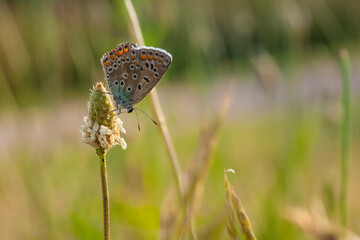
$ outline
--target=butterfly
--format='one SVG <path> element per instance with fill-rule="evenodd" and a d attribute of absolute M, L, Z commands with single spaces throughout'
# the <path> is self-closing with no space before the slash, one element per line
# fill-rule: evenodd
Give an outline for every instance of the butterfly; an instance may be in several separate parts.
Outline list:
<path fill-rule="evenodd" d="M 141 101 L 154 87 L 161 79 L 169 67 L 172 61 L 172 55 L 166 51 L 162 49 L 152 47 L 140 46 L 140 47 L 133 43 L 126 42 L 119 45 L 112 50 L 105 53 L 101 59 L 101 63 L 103 68 L 110 91 L 113 96 L 117 106 L 117 108 L 124 109 L 130 114 L 134 109 L 134 105 Z"/>

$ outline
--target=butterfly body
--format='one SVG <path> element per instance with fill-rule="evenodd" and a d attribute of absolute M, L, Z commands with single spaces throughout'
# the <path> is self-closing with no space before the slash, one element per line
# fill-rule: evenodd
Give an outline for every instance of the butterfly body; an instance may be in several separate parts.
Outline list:
<path fill-rule="evenodd" d="M 170 53 L 158 48 L 148 47 L 143 46 L 139 47 L 134 43 L 122 43 L 109 52 L 105 53 L 101 59 L 101 63 L 103 68 L 110 91 L 113 96 L 118 108 L 125 109 L 130 113 L 134 110 L 133 106 L 142 100 L 161 79 L 169 67 L 172 61 L 172 57 Z"/>

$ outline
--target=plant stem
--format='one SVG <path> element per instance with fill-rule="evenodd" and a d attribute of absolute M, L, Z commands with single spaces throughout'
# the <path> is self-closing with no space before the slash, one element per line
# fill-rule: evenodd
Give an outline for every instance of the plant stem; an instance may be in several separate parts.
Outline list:
<path fill-rule="evenodd" d="M 341 223 L 344 230 L 347 226 L 347 204 L 348 182 L 349 154 L 350 144 L 350 82 L 350 60 L 348 51 L 346 49 L 342 49 L 339 53 L 340 57 L 340 62 L 342 74 L 342 87 L 342 103 L 343 111 L 342 134 L 342 146 L 341 169 L 341 188 L 340 207 Z"/>
<path fill-rule="evenodd" d="M 104 240 L 110 240 L 110 215 L 109 198 L 109 194 L 107 177 L 106 162 L 106 157 L 105 159 L 106 152 L 103 148 L 100 148 L 96 149 L 96 152 L 99 157 L 100 166 L 101 182 L 102 186 L 103 206 L 104 226 Z"/>
<path fill-rule="evenodd" d="M 171 163 L 172 168 L 177 180 L 179 191 L 182 200 L 184 196 L 183 185 L 181 170 L 173 142 L 171 137 L 166 123 L 166 119 L 164 115 L 162 110 L 157 92 L 155 86 L 150 93 L 150 103 L 154 113 L 157 117 L 159 126 Z M 144 40 L 138 19 L 137 15 L 131 0 L 124 0 L 126 7 L 130 17 L 135 35 L 137 40 L 140 45 L 145 45 Z"/>

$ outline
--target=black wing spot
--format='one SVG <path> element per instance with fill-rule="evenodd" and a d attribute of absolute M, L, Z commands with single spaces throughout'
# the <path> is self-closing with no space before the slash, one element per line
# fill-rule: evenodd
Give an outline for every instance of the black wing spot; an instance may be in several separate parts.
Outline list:
<path fill-rule="evenodd" d="M 149 84 L 150 80 L 148 77 L 144 76 L 143 79 L 147 84 L 148 82 Z"/>
<path fill-rule="evenodd" d="M 138 90 L 142 91 L 140 90 L 142 90 L 142 85 L 140 84 L 138 84 Z"/>
<path fill-rule="evenodd" d="M 120 84 L 122 86 L 124 86 L 125 82 L 123 81 L 121 81 Z"/>
<path fill-rule="evenodd" d="M 133 89 L 129 86 L 128 88 L 127 88 L 128 93 L 129 92 Z"/>

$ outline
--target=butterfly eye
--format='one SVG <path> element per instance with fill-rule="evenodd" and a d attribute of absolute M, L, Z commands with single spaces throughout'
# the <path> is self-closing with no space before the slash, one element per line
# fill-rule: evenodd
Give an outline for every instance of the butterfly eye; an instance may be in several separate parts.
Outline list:
<path fill-rule="evenodd" d="M 118 86 L 119 85 L 119 81 L 116 80 L 114 83 L 115 86 Z"/>

